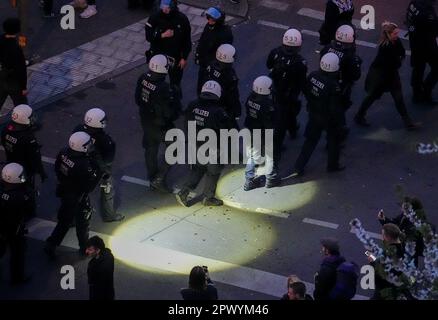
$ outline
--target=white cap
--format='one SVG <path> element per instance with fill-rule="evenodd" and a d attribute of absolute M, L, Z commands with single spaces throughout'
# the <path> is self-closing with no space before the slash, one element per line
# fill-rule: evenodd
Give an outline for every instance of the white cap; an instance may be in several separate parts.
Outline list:
<path fill-rule="evenodd" d="M 210 94 L 214 95 L 219 99 L 221 98 L 222 90 L 222 89 L 219 83 L 215 81 L 211 80 L 206 82 L 205 83 L 204 85 L 203 85 L 201 90 L 201 94 Z"/>
<path fill-rule="evenodd" d="M 301 32 L 295 29 L 289 29 L 284 33 L 283 40 L 283 45 L 291 47 L 300 47 L 302 44 L 302 36 Z"/>
<path fill-rule="evenodd" d="M 352 27 L 349 25 L 342 25 L 337 29 L 336 34 L 336 40 L 343 43 L 354 43 L 355 38 L 354 40 L 355 33 L 353 27 Z"/>
<path fill-rule="evenodd" d="M 340 64 L 339 57 L 334 53 L 329 52 L 322 57 L 320 62 L 320 66 L 321 70 L 328 72 L 335 72 L 339 71 L 340 66 L 338 65 Z"/>
<path fill-rule="evenodd" d="M 104 111 L 102 109 L 98 108 L 92 108 L 86 112 L 84 119 L 84 123 L 88 126 L 94 128 L 105 128 L 106 124 L 106 115 Z"/>
<path fill-rule="evenodd" d="M 28 125 L 32 122 L 31 121 L 30 119 L 33 111 L 31 107 L 29 105 L 23 104 L 19 104 L 21 105 L 18 105 L 13 109 L 11 117 L 12 121 L 19 124 Z"/>
<path fill-rule="evenodd" d="M 26 181 L 24 173 L 24 167 L 17 163 L 8 163 L 2 170 L 1 176 L 2 176 L 3 181 L 4 181 L 11 184 L 20 184 L 25 182 Z"/>
<path fill-rule="evenodd" d="M 168 60 L 166 56 L 164 55 L 159 54 L 152 57 L 149 63 L 149 69 L 154 72 L 162 74 L 167 74 L 168 72 Z"/>
<path fill-rule="evenodd" d="M 236 50 L 233 45 L 227 44 L 224 44 L 220 45 L 216 52 L 216 59 L 224 63 L 233 63 L 234 61 L 234 56 L 236 52 Z"/>
<path fill-rule="evenodd" d="M 271 93 L 271 89 L 272 85 L 273 82 L 271 78 L 267 76 L 260 76 L 254 80 L 253 85 L 253 91 L 258 94 L 263 95 L 268 95 Z"/>
<path fill-rule="evenodd" d="M 89 145 L 92 143 L 90 135 L 84 132 L 80 131 L 74 133 L 70 136 L 69 143 L 70 148 L 75 151 L 80 152 L 86 153 L 89 149 Z"/>

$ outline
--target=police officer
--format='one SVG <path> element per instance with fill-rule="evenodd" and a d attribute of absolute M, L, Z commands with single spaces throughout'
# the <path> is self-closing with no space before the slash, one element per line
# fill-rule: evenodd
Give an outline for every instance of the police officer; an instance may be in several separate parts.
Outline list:
<path fill-rule="evenodd" d="M 154 56 L 158 54 L 162 54 L 168 57 L 169 61 L 169 70 L 170 84 L 180 89 L 180 85 L 183 75 L 183 70 L 187 63 L 187 59 L 192 49 L 191 34 L 191 28 L 190 23 L 186 15 L 179 11 L 176 0 L 161 0 L 160 7 L 160 11 L 151 15 L 145 27 L 146 39 L 150 44 L 150 48 L 146 53 L 147 63 Z"/>
<path fill-rule="evenodd" d="M 86 133 L 81 131 L 71 134 L 69 141 L 69 147 L 62 149 L 58 155 L 55 164 L 55 171 L 58 179 L 58 183 L 56 193 L 61 200 L 61 205 L 58 212 L 58 222 L 52 233 L 46 241 L 46 245 L 44 250 L 49 257 L 54 258 L 56 247 L 60 245 L 74 220 L 76 227 L 76 232 L 79 244 L 79 253 L 85 256 L 86 245 L 89 235 L 89 222 L 91 218 L 92 211 L 89 198 L 89 193 L 93 191 L 101 178 L 101 173 L 98 165 L 90 154 L 93 148 L 93 139 Z"/>
<path fill-rule="evenodd" d="M 354 13 L 354 5 L 352 0 L 328 0 L 326 4 L 325 17 L 324 21 L 319 31 L 320 37 L 320 44 L 324 46 L 329 44 L 333 40 L 335 39 L 336 30 L 340 25 L 347 24 L 352 25 L 352 20 Z"/>
<path fill-rule="evenodd" d="M 250 130 L 252 135 L 255 129 L 260 129 L 263 133 L 260 147 L 251 140 L 251 145 L 249 149 L 247 166 L 245 172 L 245 180 L 244 190 L 247 191 L 254 189 L 260 186 L 260 177 L 256 177 L 256 167 L 262 165 L 261 161 L 261 157 L 264 152 L 265 156 L 266 181 L 265 186 L 271 188 L 279 184 L 279 177 L 278 179 L 276 164 L 273 157 L 273 140 L 271 145 L 264 145 L 266 130 L 274 130 L 275 116 L 275 111 L 274 102 L 271 93 L 272 83 L 272 79 L 266 76 L 260 76 L 253 81 L 253 89 L 246 102 L 246 113 L 245 126 Z M 270 156 L 268 151 L 270 151 Z"/>
<path fill-rule="evenodd" d="M 25 58 L 23 52 L 18 43 L 17 36 L 21 32 L 20 20 L 16 18 L 9 18 L 4 21 L 3 26 L 4 33 L 0 39 L 0 111 L 8 96 L 10 96 L 15 106 L 22 104 L 27 104 L 27 74 Z"/>
<path fill-rule="evenodd" d="M 299 156 L 295 164 L 295 175 L 302 175 L 305 167 L 321 137 L 322 132 L 326 130 L 327 136 L 328 160 L 327 170 L 331 172 L 344 170 L 345 167 L 339 165 L 339 156 L 340 152 L 339 143 L 339 132 L 342 127 L 343 110 L 342 109 L 342 95 L 339 77 L 340 62 L 338 56 L 333 53 L 328 53 L 322 57 L 320 64 L 320 70 L 311 73 L 308 77 L 305 92 L 309 117 L 305 132 L 306 139 Z"/>
<path fill-rule="evenodd" d="M 201 79 L 201 73 L 207 66 L 211 62 L 215 59 L 217 49 L 223 44 L 233 44 L 233 36 L 231 28 L 225 24 L 225 13 L 216 7 L 210 7 L 206 12 L 207 24 L 206 24 L 202 33 L 195 52 L 195 62 L 199 67 L 198 84 L 198 88 L 201 88 L 204 83 L 199 83 Z"/>
<path fill-rule="evenodd" d="M 303 90 L 306 81 L 307 69 L 307 62 L 299 53 L 302 43 L 302 35 L 297 29 L 288 29 L 283 36 L 283 45 L 272 50 L 269 55 L 267 61 L 267 68 L 271 70 L 270 76 L 273 80 L 273 92 L 276 103 L 278 106 L 278 120 L 275 141 L 276 162 L 280 157 L 281 149 L 287 130 L 292 139 L 295 139 L 299 128 L 297 117 L 301 109 L 301 103 L 299 96 Z"/>
<path fill-rule="evenodd" d="M 211 80 L 205 83 L 201 89 L 201 93 L 198 99 L 190 103 L 186 111 L 186 121 L 196 121 L 196 126 L 197 130 L 208 129 L 214 130 L 218 137 L 220 129 L 232 129 L 232 122 L 222 106 L 220 105 L 220 101 L 222 89 L 218 82 Z M 204 165 L 199 163 L 195 164 L 192 168 L 187 181 L 184 184 L 181 190 L 176 197 L 178 202 L 182 205 L 187 207 L 190 206 L 190 199 L 188 198 L 190 191 L 195 189 L 205 173 L 206 178 L 203 195 L 203 205 L 208 206 L 219 206 L 223 205 L 223 201 L 215 197 L 216 186 L 223 166 L 219 164 L 220 150 L 219 145 L 218 148 L 210 151 L 217 154 L 212 156 L 217 158 L 216 163 L 208 163 Z M 208 156 L 211 157 L 210 153 Z"/>
<path fill-rule="evenodd" d="M 20 164 L 14 163 L 9 163 L 3 168 L 1 173 L 2 181 L 0 195 L 0 217 L 1 221 L 0 228 L 0 259 L 4 256 L 8 245 L 10 249 L 10 266 L 11 280 L 12 284 L 17 284 L 25 282 L 30 279 L 25 276 L 24 268 L 25 260 L 25 218 L 32 209 L 31 196 L 25 182 L 26 180 L 24 168 Z"/>
<path fill-rule="evenodd" d="M 167 130 L 174 128 L 173 121 L 177 119 L 180 107 L 179 100 L 174 98 L 175 95 L 166 79 L 168 71 L 168 59 L 163 55 L 157 55 L 152 57 L 149 63 L 149 71 L 139 77 L 135 95 L 136 102 L 139 107 L 140 119 L 144 134 L 143 137 L 143 146 L 145 150 L 145 159 L 149 180 L 153 189 L 165 192 L 169 192 L 165 182 L 168 171 L 170 168 L 166 161 L 160 169 L 158 163 L 159 146 L 165 142 L 165 135 Z"/>
<path fill-rule="evenodd" d="M 220 104 L 224 106 L 225 110 L 230 118 L 234 119 L 234 127 L 238 128 L 237 121 L 241 114 L 241 106 L 239 90 L 238 86 L 239 80 L 233 67 L 234 58 L 236 51 L 232 45 L 228 44 L 221 44 L 216 52 L 216 59 L 208 64 L 207 66 L 200 71 L 200 76 L 198 80 L 198 84 L 205 84 L 207 81 L 212 80 L 218 82 L 222 89 Z M 198 96 L 201 92 L 203 87 L 198 87 Z"/>
<path fill-rule="evenodd" d="M 332 42 L 321 50 L 321 57 L 330 52 L 334 53 L 340 58 L 340 77 L 343 102 L 343 108 L 345 112 L 351 107 L 352 103 L 351 99 L 352 89 L 355 82 L 361 78 L 361 69 L 362 61 L 360 57 L 356 55 L 355 36 L 355 30 L 349 25 L 341 25 L 336 32 L 336 39 L 332 41 Z M 342 140 L 345 139 L 349 131 L 346 125 L 345 114 L 344 115 L 344 126 Z"/>
<path fill-rule="evenodd" d="M 77 127 L 74 132 L 82 131 L 85 132 L 91 136 L 95 149 L 92 155 L 97 163 L 102 174 L 102 178 L 100 186 L 100 202 L 101 214 L 104 222 L 120 221 L 124 219 L 124 215 L 117 214 L 114 208 L 114 189 L 112 175 L 112 164 L 114 160 L 116 148 L 116 145 L 112 138 L 104 131 L 107 123 L 107 118 L 105 112 L 99 108 L 92 108 L 86 112 L 84 119 L 84 124 Z"/>
<path fill-rule="evenodd" d="M 26 183 L 32 192 L 31 201 L 33 209 L 28 212 L 31 217 L 35 216 L 36 204 L 35 175 L 39 175 L 43 183 L 47 178 L 42 162 L 40 150 L 41 148 L 35 136 L 36 122 L 36 118 L 31 107 L 23 104 L 15 107 L 12 112 L 11 121 L 3 128 L 1 135 L 1 143 L 5 150 L 7 162 L 13 162 L 21 164 L 23 166 L 27 176 Z"/>
<path fill-rule="evenodd" d="M 438 44 L 436 39 L 438 36 L 438 17 L 434 7 L 435 0 L 415 0 L 410 2 L 407 12 L 407 21 L 409 28 L 409 36 L 411 52 L 411 64 L 413 68 L 412 72 L 411 85 L 413 89 L 413 99 L 414 103 L 436 104 L 432 97 L 432 92 L 438 80 Z M 424 80 L 424 76 L 426 65 L 430 66 L 430 72 Z"/>

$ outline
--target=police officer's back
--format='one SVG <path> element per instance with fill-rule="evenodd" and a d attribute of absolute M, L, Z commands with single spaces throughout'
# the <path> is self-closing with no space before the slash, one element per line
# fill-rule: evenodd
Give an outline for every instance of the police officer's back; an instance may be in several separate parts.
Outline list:
<path fill-rule="evenodd" d="M 40 175 L 42 180 L 45 180 L 46 176 L 42 163 L 40 149 L 41 148 L 35 136 L 35 118 L 32 109 L 27 105 L 18 105 L 13 109 L 11 118 L 12 120 L 3 128 L 1 135 L 1 143 L 5 149 L 7 161 L 21 164 L 25 169 L 27 176 L 31 178 L 36 174 Z"/>
<path fill-rule="evenodd" d="M 303 174 L 304 169 L 320 138 L 323 131 L 327 131 L 327 137 L 328 159 L 327 170 L 331 172 L 343 170 L 345 168 L 339 165 L 339 133 L 343 123 L 343 113 L 341 95 L 341 89 L 339 81 L 339 59 L 337 55 L 333 53 L 328 53 L 321 59 L 320 66 L 320 70 L 311 73 L 308 77 L 305 92 L 309 117 L 305 133 L 306 140 L 303 146 L 300 154 L 295 164 L 295 173 L 299 175 Z"/>
<path fill-rule="evenodd" d="M 198 81 L 198 96 L 201 92 L 201 86 L 210 80 L 218 82 L 221 86 L 222 90 L 222 95 L 220 101 L 230 118 L 239 118 L 241 114 L 241 108 L 240 95 L 238 86 L 239 80 L 233 66 L 234 58 L 236 51 L 232 45 L 228 44 L 221 44 L 216 52 L 216 59 L 210 62 L 203 70 L 200 74 Z"/>
<path fill-rule="evenodd" d="M 3 257 L 8 246 L 10 249 L 10 263 L 11 281 L 16 284 L 25 282 L 27 279 L 24 273 L 25 237 L 25 219 L 29 214 L 32 209 L 31 194 L 25 183 L 26 180 L 24 168 L 19 164 L 15 163 L 10 163 L 2 169 L 2 180 L 0 186 L 0 258 Z"/>
<path fill-rule="evenodd" d="M 9 18 L 4 21 L 3 26 L 5 33 L 0 38 L 0 111 L 8 96 L 10 96 L 15 106 L 27 103 L 27 74 L 25 58 L 23 52 L 18 43 L 17 39 L 17 35 L 20 31 L 20 20 L 13 18 Z"/>

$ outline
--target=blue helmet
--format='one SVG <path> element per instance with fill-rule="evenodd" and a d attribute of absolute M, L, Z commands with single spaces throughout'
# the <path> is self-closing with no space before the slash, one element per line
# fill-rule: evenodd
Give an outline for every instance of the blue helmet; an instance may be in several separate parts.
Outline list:
<path fill-rule="evenodd" d="M 210 17 L 215 20 L 219 20 L 222 16 L 223 15 L 221 11 L 218 8 L 214 7 L 209 7 L 205 13 L 208 16 L 206 17 Z"/>

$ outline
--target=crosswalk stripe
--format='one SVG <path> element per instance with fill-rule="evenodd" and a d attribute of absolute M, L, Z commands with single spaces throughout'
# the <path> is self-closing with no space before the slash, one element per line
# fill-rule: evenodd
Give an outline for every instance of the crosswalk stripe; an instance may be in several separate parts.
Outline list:
<path fill-rule="evenodd" d="M 302 222 L 304 223 L 311 224 L 323 227 L 334 229 L 338 229 L 339 225 L 337 224 L 324 221 L 315 219 L 305 218 L 304 218 Z"/>
<path fill-rule="evenodd" d="M 149 257 L 144 261 L 148 264 L 144 266 L 179 274 L 188 274 L 190 270 L 182 271 L 179 266 L 184 265 L 208 265 L 213 281 L 257 292 L 275 297 L 281 297 L 286 291 L 287 277 L 280 275 L 264 271 L 204 257 L 149 244 L 137 242 L 130 240 L 123 243 L 127 250 Z M 55 225 L 53 221 L 49 221 L 42 219 L 36 218 L 29 222 L 29 232 L 27 236 L 33 239 L 44 241 L 51 232 Z M 74 237 L 74 231 L 69 229 L 69 233 L 61 245 L 72 248 L 78 248 L 77 241 Z M 114 238 L 113 236 L 92 232 L 91 235 L 97 235 L 103 238 L 106 243 L 111 243 Z M 312 293 L 314 289 L 314 284 L 305 282 L 308 292 Z M 355 300 L 364 300 L 369 298 L 361 295 L 356 295 Z"/>
<path fill-rule="evenodd" d="M 260 3 L 261 6 L 268 8 L 282 11 L 286 11 L 289 7 L 289 4 L 280 1 L 270 0 L 261 0 Z"/>

